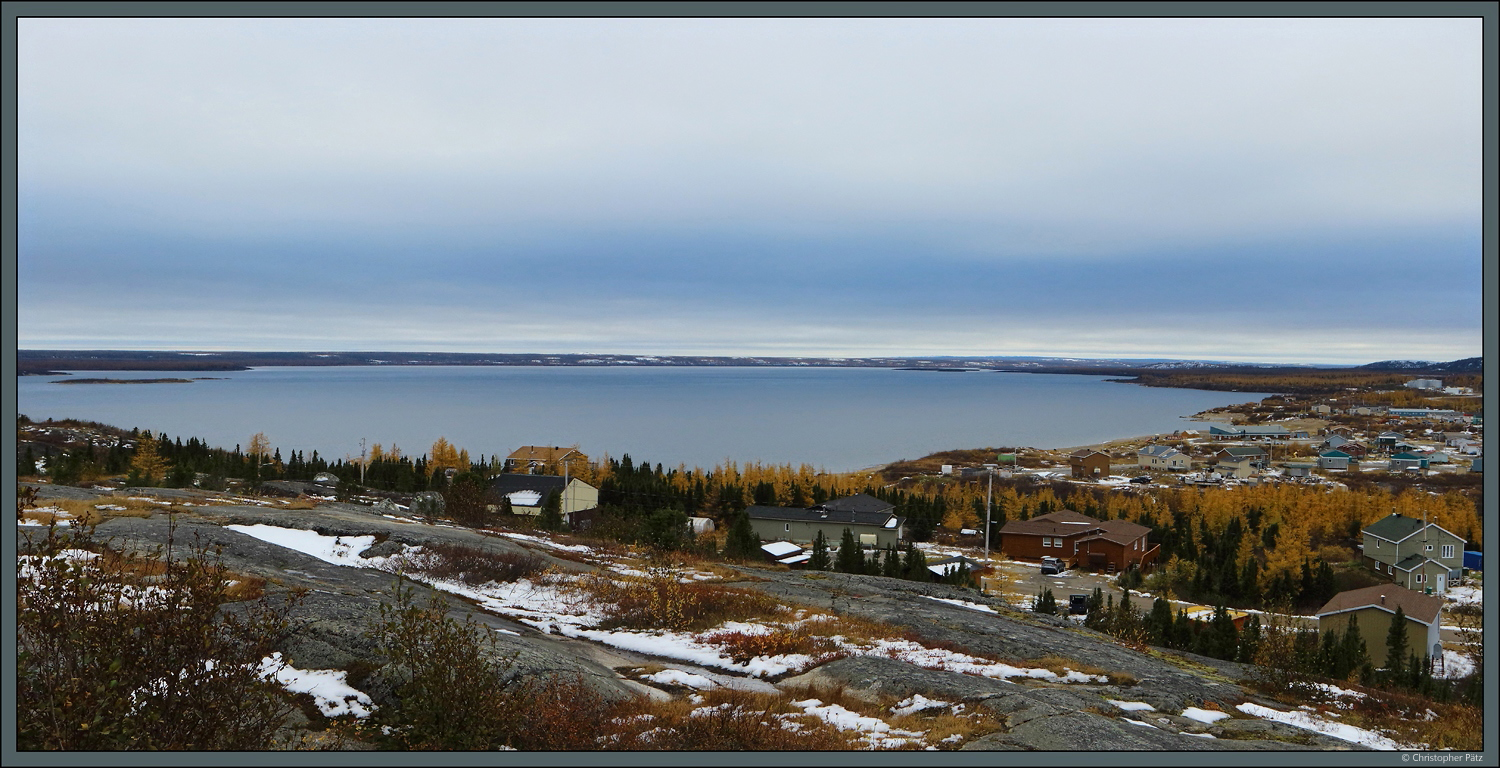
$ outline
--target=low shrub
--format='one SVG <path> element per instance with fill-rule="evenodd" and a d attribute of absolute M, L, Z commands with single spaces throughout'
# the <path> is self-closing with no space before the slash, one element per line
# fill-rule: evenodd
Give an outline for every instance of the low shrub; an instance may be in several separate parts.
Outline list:
<path fill-rule="evenodd" d="M 108 750 L 125 749 L 268 750 L 291 708 L 287 695 L 261 665 L 288 630 L 287 612 L 299 597 L 273 602 L 264 599 L 236 610 L 220 610 L 232 600 L 227 587 L 229 573 L 219 554 L 198 543 L 183 558 L 159 554 L 136 558 L 113 552 L 85 526 L 64 532 L 50 528 L 45 539 L 26 541 L 23 577 L 17 580 L 17 746 L 23 750 Z M 173 552 L 170 536 L 165 552 Z"/>
<path fill-rule="evenodd" d="M 643 700 L 616 709 L 604 726 L 601 743 L 610 749 L 629 750 L 732 751 L 811 751 L 855 749 L 859 747 L 851 733 L 842 731 L 791 706 L 791 695 L 762 694 L 716 688 L 691 701 L 653 702 Z"/>
<path fill-rule="evenodd" d="M 760 633 L 749 633 L 738 631 L 725 631 L 710 633 L 699 637 L 701 641 L 721 646 L 729 657 L 738 663 L 745 663 L 759 656 L 774 656 L 792 654 L 803 654 L 819 658 L 820 663 L 829 660 L 840 650 L 838 645 L 829 638 L 815 635 L 803 627 L 783 627 Z"/>
<path fill-rule="evenodd" d="M 526 552 L 496 552 L 482 547 L 457 543 L 442 543 L 423 547 L 421 552 L 407 558 L 407 568 L 436 579 L 455 580 L 474 586 L 490 582 L 512 582 L 539 574 L 546 569 L 545 561 L 538 555 Z"/>
<path fill-rule="evenodd" d="M 683 583 L 673 571 L 657 571 L 648 575 L 617 578 L 596 574 L 584 577 L 576 583 L 603 611 L 605 619 L 601 626 L 608 628 L 698 630 L 708 629 L 727 621 L 744 621 L 781 615 L 787 610 L 774 599 L 763 593 L 693 581 Z"/>

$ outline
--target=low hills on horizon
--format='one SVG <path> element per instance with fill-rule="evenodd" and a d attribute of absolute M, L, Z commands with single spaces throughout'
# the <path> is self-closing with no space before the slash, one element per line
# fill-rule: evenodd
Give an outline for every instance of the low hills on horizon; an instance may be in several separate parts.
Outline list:
<path fill-rule="evenodd" d="M 1354 366 L 1274 363 L 1250 363 L 1152 358 L 1087 358 L 1019 356 L 931 356 L 831 357 L 496 353 L 412 352 L 291 352 L 95 350 L 17 350 L 17 375 L 58 375 L 65 370 L 147 370 L 224 371 L 273 366 L 474 365 L 513 366 L 770 366 L 793 367 L 870 367 L 944 371 L 983 370 L 1030 372 L 1125 374 L 1136 371 L 1232 371 L 1347 370 L 1413 373 L 1482 373 L 1483 358 L 1475 357 L 1445 362 L 1389 360 Z"/>

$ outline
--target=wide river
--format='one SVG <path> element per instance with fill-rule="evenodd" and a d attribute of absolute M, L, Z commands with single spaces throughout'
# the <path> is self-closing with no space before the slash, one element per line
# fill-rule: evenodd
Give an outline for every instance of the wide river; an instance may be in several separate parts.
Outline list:
<path fill-rule="evenodd" d="M 214 376 L 223 378 L 182 383 L 61 385 L 55 376 L 18 377 L 18 411 L 34 420 L 75 418 L 205 440 L 228 449 L 263 431 L 284 455 L 295 449 L 333 459 L 359 455 L 361 438 L 414 455 L 425 454 L 440 435 L 473 455 L 505 455 L 520 445 L 577 445 L 591 457 L 629 453 L 635 460 L 706 467 L 728 460 L 812 465 L 826 471 L 850 471 L 949 449 L 1013 446 L 1059 448 L 1202 426 L 1183 418 L 1208 408 L 1258 400 L 1266 393 L 1236 393 L 1147 387 L 1109 382 L 1100 376 L 978 372 L 903 371 L 877 368 L 404 366 L 400 367 L 274 367 L 235 372 L 70 372 L 79 377 L 145 378 Z"/>

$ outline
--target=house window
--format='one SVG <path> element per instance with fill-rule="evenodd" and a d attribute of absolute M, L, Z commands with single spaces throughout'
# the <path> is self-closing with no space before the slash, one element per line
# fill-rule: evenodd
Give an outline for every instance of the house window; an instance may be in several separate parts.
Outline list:
<path fill-rule="evenodd" d="M 1415 580 L 1417 584 L 1423 583 L 1425 579 L 1425 574 L 1418 573 Z"/>
<path fill-rule="evenodd" d="M 1442 550 L 1441 557 L 1446 558 L 1450 558 L 1454 557 L 1455 545 L 1443 545 Z"/>
<path fill-rule="evenodd" d="M 1381 545 L 1380 539 L 1376 539 L 1375 542 L 1375 549 L 1379 549 Z"/>
<path fill-rule="evenodd" d="M 1429 552 L 1433 551 L 1433 545 L 1429 544 L 1428 543 L 1425 547 L 1425 551 Z"/>
<path fill-rule="evenodd" d="M 790 530 L 790 524 L 785 522 L 784 527 L 784 531 L 789 532 Z"/>
<path fill-rule="evenodd" d="M 1052 545 L 1051 541 L 1051 537 L 1047 537 L 1043 536 L 1042 539 L 1042 547 L 1051 547 Z"/>

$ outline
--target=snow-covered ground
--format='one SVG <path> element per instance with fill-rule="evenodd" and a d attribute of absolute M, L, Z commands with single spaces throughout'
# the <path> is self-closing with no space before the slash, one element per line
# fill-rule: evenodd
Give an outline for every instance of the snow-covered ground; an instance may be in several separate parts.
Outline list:
<path fill-rule="evenodd" d="M 930 596 L 924 596 L 928 599 L 959 606 L 973 610 L 991 613 L 997 613 L 994 609 L 988 606 L 967 601 L 956 599 L 941 598 Z"/>
<path fill-rule="evenodd" d="M 1481 583 L 1471 585 L 1449 586 L 1446 597 L 1449 603 L 1461 605 L 1483 605 L 1483 593 Z"/>
<path fill-rule="evenodd" d="M 307 693 L 312 695 L 320 711 L 326 716 L 352 715 L 358 718 L 367 717 L 375 708 L 368 695 L 348 685 L 346 681 L 346 672 L 341 670 L 302 670 L 284 663 L 279 651 L 261 661 L 261 673 L 275 678 L 285 689 L 293 693 Z"/>
<path fill-rule="evenodd" d="M 1186 707 L 1180 715 L 1186 718 L 1209 724 L 1215 723 L 1219 720 L 1230 717 L 1230 714 L 1220 711 L 1203 709 L 1195 707 Z"/>
<path fill-rule="evenodd" d="M 1251 703 L 1243 703 L 1236 706 L 1240 711 L 1254 716 L 1283 723 L 1380 750 L 1405 750 L 1424 749 L 1426 745 L 1405 745 L 1381 734 L 1341 723 L 1333 722 L 1302 711 L 1289 712 L 1277 710 Z"/>

